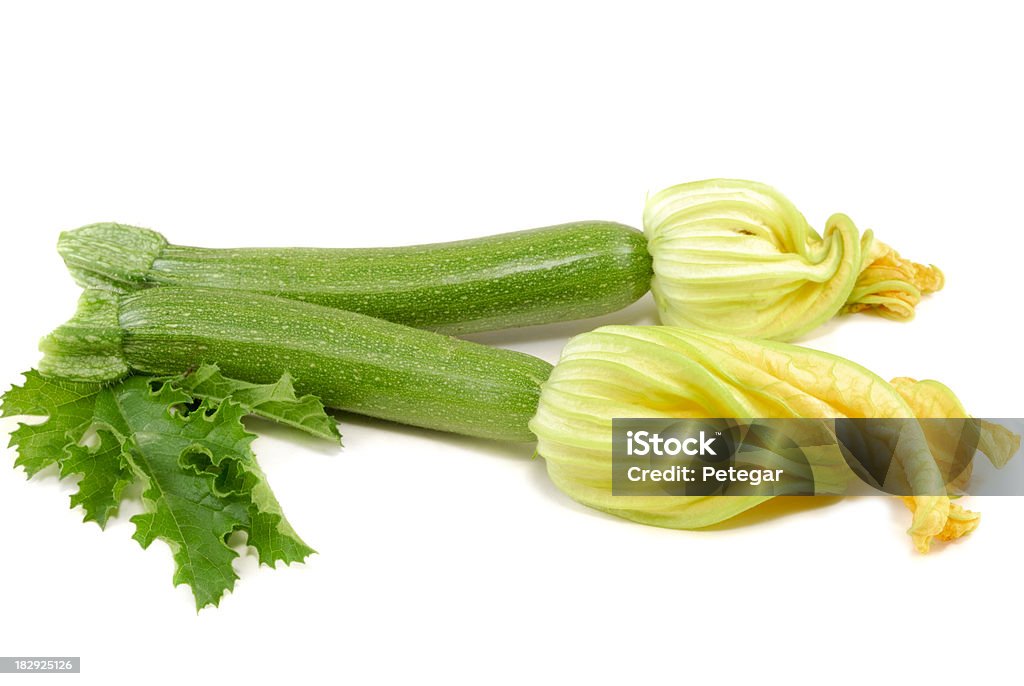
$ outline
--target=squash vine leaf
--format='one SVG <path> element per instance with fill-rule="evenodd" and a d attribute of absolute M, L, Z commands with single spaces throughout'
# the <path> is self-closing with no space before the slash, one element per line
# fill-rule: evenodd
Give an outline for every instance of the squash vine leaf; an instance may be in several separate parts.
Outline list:
<path fill-rule="evenodd" d="M 62 478 L 81 474 L 77 492 L 71 496 L 71 507 L 82 505 L 85 521 L 95 521 L 102 527 L 116 513 L 126 487 L 135 481 L 143 484 L 143 512 L 131 518 L 137 529 L 133 537 L 145 548 L 159 537 L 171 546 L 175 562 L 174 583 L 190 585 L 198 608 L 218 604 L 225 591 L 231 591 L 237 578 L 232 563 L 237 554 L 225 541 L 235 531 L 245 531 L 262 564 L 302 562 L 314 550 L 304 543 L 288 523 L 255 458 L 251 445 L 255 437 L 241 422 L 246 414 L 256 414 L 332 440 L 340 440 L 335 424 L 315 397 L 297 398 L 287 376 L 276 384 L 258 385 L 226 379 L 214 366 L 207 366 L 177 377 L 131 376 L 113 385 L 79 383 L 44 376 L 33 370 L 25 373 L 25 384 L 10 389 L 2 398 L 0 416 L 27 415 L 46 416 L 42 424 L 22 424 L 11 434 L 10 445 L 18 450 L 16 465 L 22 467 L 30 477 L 55 464 Z"/>

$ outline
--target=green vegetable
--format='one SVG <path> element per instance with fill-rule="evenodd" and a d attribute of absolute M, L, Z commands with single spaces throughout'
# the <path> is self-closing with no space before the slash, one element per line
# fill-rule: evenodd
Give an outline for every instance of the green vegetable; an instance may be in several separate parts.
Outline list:
<path fill-rule="evenodd" d="M 48 466 L 57 465 L 61 478 L 81 474 L 77 492 L 71 496 L 71 507 L 82 505 L 86 520 L 104 526 L 122 501 L 125 487 L 138 480 L 143 486 L 143 512 L 131 518 L 136 527 L 135 538 L 144 548 L 160 537 L 173 548 L 176 569 L 173 581 L 191 586 L 198 608 L 218 602 L 225 591 L 232 590 L 237 577 L 231 565 L 237 554 L 225 542 L 233 531 L 245 531 L 262 564 L 299 562 L 313 552 L 297 535 L 285 519 L 250 449 L 254 436 L 242 426 L 242 416 L 255 412 L 254 402 L 263 417 L 337 440 L 337 429 L 314 399 L 294 397 L 286 379 L 265 388 L 224 378 L 215 367 L 203 367 L 190 374 L 167 378 L 132 376 L 116 384 L 76 382 L 26 372 L 24 385 L 4 393 L 0 415 L 46 415 L 43 424 L 22 425 L 10 436 L 20 455 L 16 462 L 30 477 Z M 208 388 L 214 379 L 222 397 L 203 399 L 189 388 Z"/>
<path fill-rule="evenodd" d="M 128 289 L 144 286 L 212 287 L 273 295 L 338 308 L 412 326 L 456 334 L 591 317 L 621 309 L 648 292 L 652 265 L 643 234 L 629 226 L 592 220 L 456 242 L 393 248 L 351 249 L 254 248 L 223 250 L 175 246 L 151 230 L 115 224 L 96 224 L 62 234 L 57 247 L 78 283 Z"/>
<path fill-rule="evenodd" d="M 69 379 L 99 382 L 119 379 L 131 371 L 155 374 L 176 374 L 204 362 L 216 362 L 226 375 L 258 383 L 272 383 L 291 370 L 297 390 L 317 395 L 327 406 L 419 426 L 502 440 L 533 440 L 527 425 L 536 408 L 541 384 L 550 373 L 551 365 L 530 355 L 489 347 L 332 308 L 237 291 L 165 287 L 121 295 L 100 289 L 85 290 L 74 318 L 47 337 L 40 346 L 46 354 L 39 367 L 43 373 Z"/>
<path fill-rule="evenodd" d="M 611 495 L 611 422 L 614 417 L 800 417 L 804 418 L 966 416 L 952 392 L 938 383 L 897 380 L 890 384 L 852 362 L 805 348 L 674 327 L 604 327 L 570 340 L 555 370 L 535 358 L 324 307 L 261 296 L 193 289 L 159 288 L 122 296 L 103 291 L 86 291 L 78 315 L 43 341 L 43 371 L 80 378 L 115 378 L 127 369 L 161 374 L 213 360 L 229 374 L 259 382 L 291 369 L 312 370 L 295 381 L 299 389 L 319 395 L 327 404 L 411 424 L 493 438 L 526 440 L 534 433 L 554 484 L 584 504 L 643 523 L 680 528 L 699 528 L 724 520 L 769 499 L 762 495 L 716 497 Z M 911 532 L 919 549 L 926 550 L 932 539 L 964 535 L 976 524 L 976 517 L 946 498 L 936 463 L 923 444 L 903 466 L 917 496 L 907 503 L 916 511 Z M 834 449 L 815 462 L 823 485 L 840 482 L 833 468 L 846 466 Z M 1020 440 L 994 436 L 982 444 L 996 463 L 1010 457 Z"/>
<path fill-rule="evenodd" d="M 131 290 L 153 286 L 209 287 L 279 296 L 352 311 L 416 327 L 456 334 L 591 317 L 624 308 L 651 288 L 663 323 L 763 338 L 794 339 L 840 313 L 868 310 L 896 319 L 910 319 L 922 294 L 942 288 L 942 272 L 906 260 L 867 231 L 861 234 L 846 215 L 832 215 L 821 237 L 787 199 L 770 187 L 749 181 L 717 179 L 675 186 L 651 196 L 644 214 L 645 235 L 621 224 L 597 221 L 581 222 L 457 242 L 394 248 L 352 249 L 206 249 L 171 245 L 156 231 L 117 224 L 95 224 L 62 234 L 57 248 L 79 284 Z"/>

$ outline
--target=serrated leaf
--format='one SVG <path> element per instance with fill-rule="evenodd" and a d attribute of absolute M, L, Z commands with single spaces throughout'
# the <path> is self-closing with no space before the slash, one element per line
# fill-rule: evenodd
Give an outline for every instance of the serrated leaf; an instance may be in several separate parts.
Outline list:
<path fill-rule="evenodd" d="M 124 454 L 122 441 L 109 431 L 101 430 L 97 432 L 98 445 L 94 449 L 70 442 L 65 448 L 66 456 L 60 463 L 60 474 L 62 478 L 76 474 L 82 475 L 77 492 L 70 497 L 71 507 L 81 505 L 85 512 L 84 521 L 96 521 L 102 529 L 110 517 L 115 514 L 121 501 L 123 489 L 134 481 L 131 465 Z"/>
<path fill-rule="evenodd" d="M 131 470 L 121 457 L 122 449 L 119 440 L 108 434 L 97 435 L 99 443 L 94 449 L 77 444 L 92 423 L 96 399 L 103 390 L 103 384 L 73 382 L 40 375 L 36 370 L 24 373 L 25 384 L 20 387 L 15 386 L 4 394 L 0 415 L 45 415 L 47 421 L 32 425 L 21 424 L 10 436 L 10 447 L 16 447 L 19 454 L 14 466 L 22 466 L 30 477 L 49 465 L 58 464 L 61 478 L 77 474 L 83 475 L 77 491 L 71 495 L 71 508 L 81 504 L 85 512 L 84 521 L 96 521 L 102 528 L 118 506 L 123 488 L 132 481 Z"/>
<path fill-rule="evenodd" d="M 287 562 L 300 561 L 313 552 L 290 528 L 255 461 L 250 445 L 255 436 L 246 431 L 241 421 L 247 410 L 229 399 L 216 406 L 206 400 L 192 412 L 184 412 L 193 398 L 185 391 L 164 383 L 154 392 L 147 377 L 132 377 L 100 395 L 96 403 L 95 422 L 109 428 L 124 440 L 125 452 L 137 476 L 145 482 L 143 497 L 146 512 L 131 518 L 137 527 L 135 538 L 146 548 L 158 537 L 170 543 L 176 564 L 174 584 L 187 583 L 192 587 L 198 608 L 218 603 L 224 592 L 232 589 L 237 578 L 231 563 L 237 555 L 225 542 L 233 531 L 245 530 L 261 561 L 272 566 L 279 560 Z"/>
<path fill-rule="evenodd" d="M 16 447 L 19 455 L 14 465 L 24 468 L 29 477 L 48 466 L 59 463 L 65 456 L 65 446 L 77 443 L 92 420 L 95 398 L 103 388 L 102 384 L 76 382 L 44 377 L 34 370 L 23 373 L 26 382 L 21 386 L 14 386 L 4 394 L 0 406 L 0 416 L 34 415 L 48 417 L 45 422 L 33 425 L 19 424 L 19 428 L 11 433 L 9 447 Z"/>
<path fill-rule="evenodd" d="M 259 478 L 254 485 L 250 495 L 255 506 L 254 510 L 250 510 L 250 525 L 248 529 L 248 544 L 255 548 L 259 556 L 259 562 L 275 568 L 278 561 L 282 561 L 286 564 L 303 561 L 313 550 L 304 544 L 286 519 L 264 476 L 260 473 Z"/>
<path fill-rule="evenodd" d="M 197 369 L 182 376 L 167 380 L 199 398 L 211 400 L 217 405 L 227 399 L 239 402 L 249 413 L 288 425 L 318 437 L 340 442 L 341 436 L 336 423 L 326 412 L 322 402 L 313 395 L 297 397 L 291 376 L 286 373 L 274 384 L 256 384 L 225 377 L 216 365 L 203 365 Z"/>
<path fill-rule="evenodd" d="M 0 415 L 44 415 L 48 420 L 36 425 L 21 425 L 12 435 L 10 444 L 19 450 L 18 463 L 31 475 L 50 464 L 58 464 L 62 477 L 81 473 L 78 491 L 70 498 L 72 506 L 83 505 L 86 521 L 97 521 L 102 527 L 118 507 L 125 487 L 137 478 L 144 482 L 144 512 L 131 519 L 136 525 L 135 537 L 145 549 L 158 537 L 170 544 L 176 564 L 174 583 L 191 585 L 198 608 L 217 603 L 237 578 L 231 563 L 237 555 L 225 542 L 232 531 L 245 530 L 263 565 L 301 561 L 313 551 L 290 528 L 250 448 L 255 436 L 244 429 L 241 417 L 252 411 L 230 397 L 197 401 L 195 394 L 163 379 L 134 375 L 112 386 L 62 381 L 30 371 L 23 386 L 10 389 L 3 397 Z M 267 397 L 286 397 L 290 382 L 276 392 L 265 391 Z M 86 436 L 95 437 L 95 445 L 82 445 Z"/>

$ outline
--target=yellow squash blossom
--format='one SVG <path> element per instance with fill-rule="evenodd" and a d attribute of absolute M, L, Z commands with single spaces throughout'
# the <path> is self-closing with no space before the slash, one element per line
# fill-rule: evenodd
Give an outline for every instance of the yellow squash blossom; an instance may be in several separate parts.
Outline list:
<path fill-rule="evenodd" d="M 650 197 L 644 213 L 644 227 L 653 261 L 652 290 L 663 324 L 702 328 L 736 335 L 790 341 L 843 312 L 871 311 L 893 319 L 910 319 L 922 294 L 940 290 L 945 280 L 939 268 L 912 263 L 875 238 L 870 230 L 860 233 L 849 216 L 837 213 L 828 218 L 823 236 L 818 234 L 789 200 L 770 186 L 746 180 L 715 179 L 672 186 Z"/>
<path fill-rule="evenodd" d="M 968 416 L 952 392 L 938 382 L 897 379 L 889 383 L 861 366 L 837 356 L 784 343 L 752 340 L 723 334 L 676 327 L 607 326 L 571 339 L 542 390 L 539 408 L 529 427 L 538 436 L 538 452 L 546 461 L 548 473 L 558 487 L 582 504 L 642 523 L 690 530 L 721 522 L 770 499 L 773 495 L 639 496 L 612 495 L 612 419 L 635 417 L 664 418 L 908 418 Z M 949 496 L 930 494 L 941 466 L 927 459 L 928 452 L 912 451 L 914 458 L 903 465 L 915 493 L 930 493 L 905 498 L 914 515 L 909 531 L 918 550 L 927 551 L 933 538 L 946 540 L 967 534 L 977 525 L 977 516 L 952 503 Z M 1020 438 L 998 427 L 984 426 L 980 448 L 999 466 L 1017 450 Z"/>

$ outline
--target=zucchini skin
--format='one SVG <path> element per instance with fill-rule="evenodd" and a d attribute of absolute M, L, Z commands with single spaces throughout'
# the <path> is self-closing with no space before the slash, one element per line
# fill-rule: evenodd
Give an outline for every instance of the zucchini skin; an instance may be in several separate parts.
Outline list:
<path fill-rule="evenodd" d="M 316 394 L 329 407 L 432 429 L 500 440 L 535 441 L 527 425 L 537 409 L 541 386 L 552 370 L 550 363 L 523 353 L 491 347 L 332 308 L 256 294 L 209 289 L 168 287 L 147 289 L 126 295 L 91 288 L 83 294 L 77 316 L 42 341 L 41 348 L 46 354 L 40 365 L 41 372 L 94 381 L 111 380 L 128 369 L 153 374 L 179 373 L 204 362 L 216 363 L 228 376 L 259 383 L 273 383 L 286 371 L 293 375 L 298 392 Z M 92 355 L 102 364 L 89 364 Z"/>
<path fill-rule="evenodd" d="M 83 285 L 105 284 L 130 289 L 158 286 L 208 287 L 267 294 L 337 308 L 429 330 L 457 334 L 524 326 L 592 317 L 622 309 L 649 291 L 653 264 L 643 233 L 623 224 L 601 221 L 584 221 L 461 241 L 390 248 L 265 248 L 211 249 L 171 245 L 157 232 L 116 224 L 97 224 L 62 234 L 58 248 L 72 272 Z"/>

